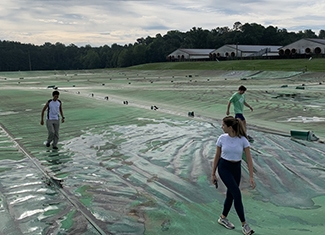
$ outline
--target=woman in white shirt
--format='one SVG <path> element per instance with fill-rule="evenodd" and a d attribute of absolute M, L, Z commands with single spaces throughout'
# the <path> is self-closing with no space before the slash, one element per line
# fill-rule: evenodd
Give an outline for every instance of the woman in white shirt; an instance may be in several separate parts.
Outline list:
<path fill-rule="evenodd" d="M 241 121 L 231 116 L 228 116 L 223 119 L 222 128 L 225 133 L 219 136 L 216 144 L 217 146 L 213 166 L 211 179 L 214 184 L 217 184 L 216 171 L 218 167 L 218 173 L 221 179 L 227 188 L 227 192 L 223 210 L 223 212 L 217 222 L 229 229 L 235 229 L 234 225 L 226 218 L 229 212 L 233 203 L 238 216 L 242 224 L 242 230 L 245 235 L 249 235 L 255 232 L 250 228 L 246 222 L 244 212 L 241 193 L 239 188 L 241 177 L 241 163 L 243 152 L 245 153 L 250 176 L 250 183 L 253 189 L 255 188 L 255 183 L 253 177 L 253 164 L 250 152 L 250 144 L 247 138 L 244 127 Z"/>

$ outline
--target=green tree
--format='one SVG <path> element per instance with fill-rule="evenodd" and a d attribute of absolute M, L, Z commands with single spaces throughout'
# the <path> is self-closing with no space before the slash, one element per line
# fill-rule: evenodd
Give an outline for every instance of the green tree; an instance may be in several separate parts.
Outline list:
<path fill-rule="evenodd" d="M 99 68 L 100 62 L 100 58 L 98 54 L 95 50 L 89 49 L 84 57 L 82 58 L 82 62 L 83 68 L 88 69 L 92 69 Z"/>
<path fill-rule="evenodd" d="M 325 39 L 325 29 L 324 31 L 323 29 L 319 31 L 319 33 L 318 38 L 323 39 Z"/>
<path fill-rule="evenodd" d="M 142 64 L 146 63 L 146 45 L 144 44 L 135 44 L 132 49 L 133 54 L 132 63 L 130 64 L 135 65 Z"/>
<path fill-rule="evenodd" d="M 238 21 L 234 23 L 233 27 L 233 31 L 241 31 L 242 29 L 241 30 L 242 24 Z"/>
<path fill-rule="evenodd" d="M 262 45 L 277 45 L 278 40 L 279 42 L 278 33 L 278 29 L 277 27 L 269 26 L 264 30 L 260 43 Z"/>
<path fill-rule="evenodd" d="M 246 23 L 241 27 L 242 31 L 241 37 L 239 38 L 239 42 L 240 44 L 255 45 L 259 45 L 262 39 L 264 30 L 265 29 L 262 25 L 254 23 L 250 24 Z"/>
<path fill-rule="evenodd" d="M 184 42 L 185 42 L 187 48 L 194 48 L 201 49 L 205 49 L 207 44 L 207 40 L 209 32 L 208 30 L 203 30 L 203 29 L 199 27 L 200 28 L 193 27 L 190 31 L 185 34 Z"/>
<path fill-rule="evenodd" d="M 317 35 L 315 34 L 316 33 L 311 30 L 311 29 L 308 29 L 304 30 L 304 37 L 307 38 L 317 38 Z"/>

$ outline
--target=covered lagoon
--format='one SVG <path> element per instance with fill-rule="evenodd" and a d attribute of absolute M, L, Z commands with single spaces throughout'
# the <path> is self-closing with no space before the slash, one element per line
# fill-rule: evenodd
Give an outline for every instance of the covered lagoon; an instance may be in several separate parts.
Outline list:
<path fill-rule="evenodd" d="M 245 71 L 147 71 L 125 70 L 93 70 L 89 71 L 55 71 L 0 73 L 0 209 L 0 234 L 200 234 L 242 234 L 239 220 L 233 208 L 228 218 L 236 225 L 235 230 L 228 230 L 218 224 L 217 219 L 221 212 L 226 190 L 221 181 L 217 190 L 210 182 L 212 163 L 215 152 L 215 142 L 222 132 L 220 120 L 225 116 L 227 100 L 240 85 L 247 86 L 246 99 L 255 111 L 244 110 L 248 123 L 248 133 L 256 139 L 251 145 L 255 171 L 256 190 L 249 189 L 247 165 L 242 163 L 242 191 L 247 220 L 256 233 L 265 235 L 282 234 L 293 235 L 324 234 L 325 198 L 325 146 L 322 142 L 325 138 L 324 117 L 325 95 L 324 74 L 318 73 Z M 53 91 L 52 87 L 57 87 L 62 101 L 66 122 L 60 126 L 59 152 L 45 147 L 47 132 L 45 126 L 39 125 L 41 110 Z M 321 141 L 310 142 L 290 138 L 291 129 L 314 131 Z M 189 117 L 188 112 L 193 112 L 195 117 Z"/>

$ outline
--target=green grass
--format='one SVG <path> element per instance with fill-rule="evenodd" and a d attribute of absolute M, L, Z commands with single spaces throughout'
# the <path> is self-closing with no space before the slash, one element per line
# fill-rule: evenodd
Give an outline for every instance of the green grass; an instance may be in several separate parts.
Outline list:
<path fill-rule="evenodd" d="M 221 62 L 214 61 L 192 62 L 168 62 L 158 63 L 144 64 L 131 67 L 129 69 L 142 70 L 237 70 L 278 71 L 303 71 L 307 69 L 307 71 L 321 72 L 325 72 L 325 59 L 321 58 L 309 60 L 310 59 L 288 59 L 266 60 L 239 60 L 219 61 Z"/>

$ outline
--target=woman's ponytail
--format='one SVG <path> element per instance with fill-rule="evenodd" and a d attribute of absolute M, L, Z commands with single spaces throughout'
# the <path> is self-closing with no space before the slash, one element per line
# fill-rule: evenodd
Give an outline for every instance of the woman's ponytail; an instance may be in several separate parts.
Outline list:
<path fill-rule="evenodd" d="M 244 125 L 242 121 L 243 120 L 237 119 L 238 121 L 238 130 L 237 135 L 239 136 L 243 136 L 247 138 L 248 138 L 247 134 L 246 133 Z"/>
<path fill-rule="evenodd" d="M 228 116 L 224 118 L 223 121 L 227 126 L 231 126 L 232 127 L 234 131 L 236 136 L 240 137 L 243 136 L 247 138 L 247 137 L 244 126 L 241 120 L 239 119 L 237 119 L 232 116 Z"/>

